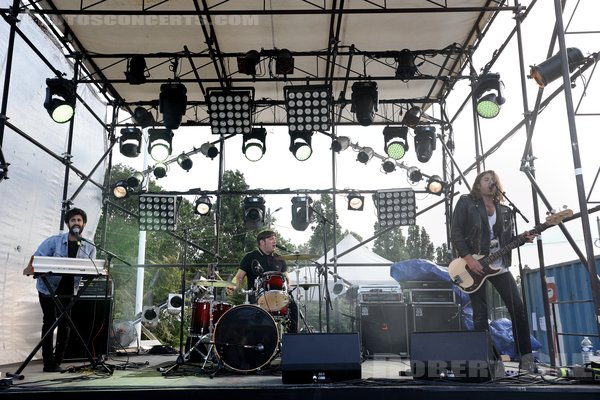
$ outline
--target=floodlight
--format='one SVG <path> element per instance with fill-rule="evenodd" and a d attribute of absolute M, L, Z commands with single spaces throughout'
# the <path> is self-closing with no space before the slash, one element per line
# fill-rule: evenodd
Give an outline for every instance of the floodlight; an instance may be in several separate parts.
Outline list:
<path fill-rule="evenodd" d="M 360 195 L 361 194 L 354 192 L 350 192 L 347 197 L 348 201 L 348 210 L 358 211 L 362 211 L 364 207 L 364 196 Z"/>
<path fill-rule="evenodd" d="M 384 141 L 384 148 L 385 152 L 388 156 L 394 160 L 398 160 L 404 157 L 405 153 L 409 148 L 407 141 L 408 128 L 404 126 L 400 127 L 392 127 L 388 126 L 383 129 Z"/>
<path fill-rule="evenodd" d="M 534 79 L 541 89 L 544 87 L 558 78 L 562 75 L 562 66 L 559 52 L 545 61 L 538 65 L 530 66 L 530 78 Z M 569 71 L 573 72 L 576 67 L 580 65 L 585 59 L 581 51 L 576 48 L 567 48 L 567 57 L 569 65 Z"/>
<path fill-rule="evenodd" d="M 139 225 L 139 231 L 175 231 L 177 213 L 177 197 L 174 195 L 148 194 L 139 195 L 138 207 Z"/>
<path fill-rule="evenodd" d="M 176 315 L 180 313 L 184 302 L 183 301 L 181 294 L 175 293 L 169 293 L 167 301 L 167 312 L 172 315 Z"/>
<path fill-rule="evenodd" d="M 216 88 L 208 88 L 206 92 L 206 98 L 212 134 L 226 135 L 241 134 L 250 132 L 252 127 L 252 121 L 253 115 L 252 111 L 254 96 L 254 88 L 248 88 L 226 89 Z"/>
<path fill-rule="evenodd" d="M 144 57 L 139 55 L 129 58 L 127 64 L 127 71 L 124 72 L 127 82 L 132 85 L 137 85 L 145 83 L 147 78 L 146 73 L 146 62 Z"/>
<path fill-rule="evenodd" d="M 381 227 L 414 225 L 416 222 L 416 209 L 415 194 L 412 189 L 400 189 L 398 190 L 390 190 L 378 191 L 373 195 L 373 199 L 378 212 L 378 222 Z"/>
<path fill-rule="evenodd" d="M 311 147 L 312 132 L 301 132 L 298 131 L 294 132 L 290 132 L 290 144 L 289 149 L 297 160 L 304 161 L 308 159 L 312 154 L 312 145 Z"/>
<path fill-rule="evenodd" d="M 141 144 L 142 140 L 142 133 L 139 128 L 131 127 L 128 127 L 121 129 L 121 135 L 119 139 L 119 143 L 120 153 L 124 156 L 132 158 L 137 157 L 140 153 Z"/>
<path fill-rule="evenodd" d="M 192 168 L 193 164 L 193 162 L 187 154 L 183 153 L 182 154 L 178 156 L 177 161 L 178 165 L 184 170 L 188 172 Z"/>
<path fill-rule="evenodd" d="M 72 81 L 61 78 L 48 78 L 46 81 L 47 86 L 44 106 L 54 121 L 58 123 L 65 123 L 69 121 L 73 118 L 76 98 L 76 84 Z"/>
<path fill-rule="evenodd" d="M 351 112 L 355 113 L 357 121 L 363 126 L 369 126 L 374 121 L 375 113 L 378 109 L 378 99 L 377 82 L 365 82 L 357 81 L 352 85 L 351 108 Z"/>
<path fill-rule="evenodd" d="M 415 151 L 417 155 L 417 159 L 422 163 L 425 163 L 429 161 L 431 157 L 433 152 L 436 148 L 435 127 L 430 125 L 420 125 L 415 128 L 414 132 L 415 134 L 414 139 Z"/>
<path fill-rule="evenodd" d="M 340 152 L 348 148 L 350 144 L 350 140 L 349 137 L 343 136 L 339 136 L 332 141 L 331 148 L 334 151 L 339 153 Z"/>
<path fill-rule="evenodd" d="M 312 218 L 312 209 L 310 205 L 312 203 L 312 199 L 308 196 L 296 196 L 291 199 L 292 205 L 291 211 L 292 217 L 291 224 L 294 229 L 300 231 L 304 231 L 310 225 Z"/>
<path fill-rule="evenodd" d="M 419 106 L 414 106 L 409 109 L 408 109 L 403 118 L 403 119 L 402 123 L 407 126 L 414 129 L 420 122 L 422 114 L 422 110 Z"/>
<path fill-rule="evenodd" d="M 142 128 L 147 128 L 147 127 L 155 125 L 156 123 L 155 119 L 151 112 L 146 109 L 142 107 L 136 107 L 133 112 L 132 119 L 134 123 Z"/>
<path fill-rule="evenodd" d="M 157 327 L 159 322 L 159 317 L 160 309 L 154 306 L 144 306 L 142 311 L 141 320 L 142 324 L 148 329 L 152 329 Z"/>
<path fill-rule="evenodd" d="M 442 179 L 437 175 L 432 175 L 429 179 L 427 183 L 426 190 L 429 193 L 437 195 L 441 195 L 445 186 L 445 185 Z"/>
<path fill-rule="evenodd" d="M 195 200 L 194 213 L 195 213 L 199 215 L 204 216 L 209 214 L 212 207 L 212 204 L 209 196 L 200 196 Z"/>
<path fill-rule="evenodd" d="M 183 84 L 177 83 L 169 83 L 165 84 L 162 84 L 160 88 L 159 105 L 159 110 L 163 115 L 163 125 L 169 129 L 176 129 L 181 125 L 182 117 L 186 113 L 187 97 L 187 89 Z"/>
<path fill-rule="evenodd" d="M 489 73 L 480 77 L 477 81 L 473 96 L 476 102 L 476 110 L 478 115 L 483 118 L 494 118 L 499 114 L 501 106 L 505 102 L 505 98 L 502 95 L 502 89 L 504 85 L 500 79 L 500 74 Z"/>
<path fill-rule="evenodd" d="M 371 158 L 372 158 L 374 154 L 374 150 L 370 147 L 363 147 L 358 153 L 357 157 L 357 161 L 358 161 L 364 164 L 368 163 Z"/>
<path fill-rule="evenodd" d="M 422 172 L 420 171 L 418 167 L 409 167 L 407 171 L 407 176 L 410 182 L 414 184 L 418 183 L 422 180 L 423 176 Z"/>
<path fill-rule="evenodd" d="M 149 138 L 148 151 L 151 157 L 156 161 L 160 162 L 164 161 L 168 158 L 171 153 L 172 149 L 172 144 L 173 132 L 169 129 L 149 129 L 148 134 Z"/>
<path fill-rule="evenodd" d="M 255 50 L 250 50 L 243 56 L 237 57 L 238 71 L 244 74 L 254 76 L 256 75 L 256 67 L 260 61 L 260 53 Z"/>
<path fill-rule="evenodd" d="M 394 159 L 390 158 L 386 158 L 382 163 L 382 168 L 385 173 L 390 173 L 394 171 L 395 171 L 396 165 L 396 163 Z"/>
<path fill-rule="evenodd" d="M 153 173 L 154 175 L 157 179 L 164 178 L 169 170 L 168 165 L 162 162 L 157 162 L 159 163 L 156 163 L 153 169 Z"/>
<path fill-rule="evenodd" d="M 136 172 L 126 180 L 128 188 L 134 189 L 140 187 L 144 180 L 144 176 L 145 175 L 140 172 Z"/>
<path fill-rule="evenodd" d="M 294 132 L 310 132 L 319 131 L 323 132 L 329 130 L 331 126 L 332 105 L 331 86 L 325 85 L 314 85 L 310 86 L 288 86 L 284 87 L 284 94 L 287 116 L 287 121 L 290 134 Z"/>
<path fill-rule="evenodd" d="M 281 75 L 289 75 L 294 73 L 294 59 L 291 52 L 287 49 L 282 49 L 277 52 L 276 59 L 276 74 Z"/>
<path fill-rule="evenodd" d="M 257 196 L 249 196 L 244 199 L 244 220 L 246 229 L 251 230 L 256 230 L 261 228 L 264 222 L 265 208 L 265 202 L 263 197 Z"/>
<path fill-rule="evenodd" d="M 410 50 L 406 49 L 400 51 L 396 59 L 398 64 L 395 76 L 402 80 L 408 80 L 413 77 L 414 77 L 417 71 L 414 60 L 414 56 Z"/>
<path fill-rule="evenodd" d="M 213 159 L 219 154 L 219 151 L 217 147 L 213 144 L 209 142 L 205 142 L 207 143 L 202 144 L 200 148 L 200 152 L 207 157 Z"/>
<path fill-rule="evenodd" d="M 115 199 L 122 199 L 126 197 L 129 193 L 129 187 L 126 180 L 118 180 L 112 187 L 112 193 Z"/>
<path fill-rule="evenodd" d="M 265 128 L 254 128 L 248 133 L 243 133 L 243 140 L 242 149 L 245 156 L 249 161 L 257 161 L 261 159 L 264 154 L 266 150 L 266 144 L 265 144 L 267 132 Z"/>

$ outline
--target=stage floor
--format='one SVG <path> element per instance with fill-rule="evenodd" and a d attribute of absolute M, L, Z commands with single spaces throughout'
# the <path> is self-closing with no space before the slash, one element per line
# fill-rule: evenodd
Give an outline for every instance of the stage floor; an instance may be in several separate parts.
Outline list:
<path fill-rule="evenodd" d="M 515 363 L 505 363 L 507 375 L 503 378 L 481 383 L 471 383 L 449 380 L 418 380 L 405 373 L 410 370 L 408 359 L 393 355 L 377 355 L 361 362 L 361 379 L 331 383 L 323 382 L 303 384 L 283 384 L 279 358 L 274 358 L 270 364 L 261 370 L 244 373 L 221 369 L 212 376 L 213 368 L 203 368 L 201 363 L 187 362 L 165 374 L 163 369 L 176 364 L 177 354 L 161 355 L 139 354 L 112 355 L 105 362 L 110 372 L 99 366 L 91 368 L 88 363 L 80 362 L 63 363 L 64 373 L 43 373 L 41 361 L 33 361 L 22 371 L 23 379 L 6 378 L 6 374 L 17 370 L 21 364 L 0 366 L 3 384 L 0 388 L 0 398 L 24 399 L 29 398 L 62 399 L 107 399 L 116 400 L 142 397 L 146 399 L 199 398 L 206 396 L 216 396 L 220 399 L 242 398 L 246 400 L 265 399 L 365 399 L 370 400 L 389 399 L 480 399 L 484 396 L 489 400 L 506 398 L 517 399 L 584 399 L 598 398 L 600 394 L 600 384 L 583 384 L 578 381 L 557 378 L 550 374 L 520 374 Z"/>

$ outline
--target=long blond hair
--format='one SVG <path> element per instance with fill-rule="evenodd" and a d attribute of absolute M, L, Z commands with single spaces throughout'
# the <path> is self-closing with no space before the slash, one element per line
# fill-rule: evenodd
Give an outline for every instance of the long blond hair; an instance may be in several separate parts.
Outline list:
<path fill-rule="evenodd" d="M 498 189 L 495 193 L 493 198 L 494 202 L 499 203 L 503 203 L 505 199 L 503 195 L 504 190 L 500 179 L 497 173 L 493 170 L 487 170 L 478 174 L 475 179 L 470 193 L 473 197 L 478 198 L 482 198 L 481 193 L 481 186 L 480 181 L 486 174 L 490 174 Z"/>

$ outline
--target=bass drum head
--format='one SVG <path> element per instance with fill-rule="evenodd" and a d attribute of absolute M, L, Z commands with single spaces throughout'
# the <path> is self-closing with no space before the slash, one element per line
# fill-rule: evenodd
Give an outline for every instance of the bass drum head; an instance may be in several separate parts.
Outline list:
<path fill-rule="evenodd" d="M 224 366 L 236 371 L 245 372 L 254 371 L 268 364 L 275 355 L 278 349 L 279 337 L 276 324 L 272 316 L 267 312 L 255 305 L 241 305 L 230 309 L 221 316 L 214 330 L 214 339 L 216 352 Z"/>

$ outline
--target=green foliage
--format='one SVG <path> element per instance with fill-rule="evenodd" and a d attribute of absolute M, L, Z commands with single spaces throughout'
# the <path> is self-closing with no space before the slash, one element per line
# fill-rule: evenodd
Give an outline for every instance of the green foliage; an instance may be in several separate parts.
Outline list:
<path fill-rule="evenodd" d="M 334 247 L 333 229 L 332 222 L 338 219 L 338 216 L 333 214 L 333 204 L 332 197 L 326 194 L 322 194 L 319 200 L 314 202 L 312 207 L 315 211 L 313 214 L 313 218 L 315 222 L 313 233 L 310 238 L 305 249 L 311 254 L 323 254 L 324 246 L 324 233 L 326 238 L 326 245 L 328 250 Z M 342 237 L 342 228 L 336 223 L 336 235 L 338 242 Z"/>
<path fill-rule="evenodd" d="M 410 258 L 408 254 L 408 250 L 406 247 L 406 238 L 405 238 L 401 227 L 392 229 L 376 238 L 374 242 L 373 251 L 377 254 L 391 261 L 396 262 Z M 379 226 L 376 224 L 375 229 Z"/>

